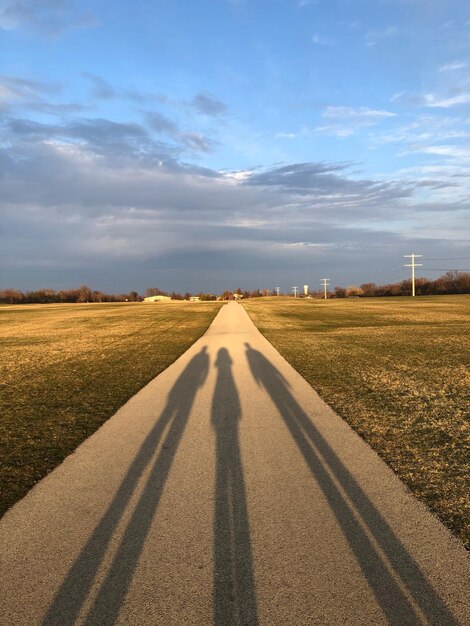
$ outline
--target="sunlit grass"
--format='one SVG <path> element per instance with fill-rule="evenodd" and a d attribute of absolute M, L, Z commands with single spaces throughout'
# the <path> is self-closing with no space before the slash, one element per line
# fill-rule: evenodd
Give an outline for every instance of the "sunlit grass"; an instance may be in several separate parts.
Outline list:
<path fill-rule="evenodd" d="M 469 463 L 470 349 L 469 332 L 470 296 L 439 296 L 439 297 L 336 300 L 325 301 L 293 299 L 252 299 L 243 304 L 259 329 L 320 394 L 386 461 L 413 491 L 421 499 L 465 542 L 470 542 Z"/>
<path fill-rule="evenodd" d="M 36 482 L 63 460 L 74 448 L 93 432 L 138 390 L 169 365 L 202 335 L 220 308 L 220 303 L 192 303 L 56 305 L 0 306 L 0 323 L 2 375 L 0 382 L 0 454 L 2 461 L 0 472 L 0 514 L 23 495 Z"/>

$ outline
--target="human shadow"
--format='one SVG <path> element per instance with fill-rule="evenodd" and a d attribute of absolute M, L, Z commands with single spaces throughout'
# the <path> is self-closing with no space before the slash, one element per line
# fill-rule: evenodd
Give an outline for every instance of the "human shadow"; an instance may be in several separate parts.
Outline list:
<path fill-rule="evenodd" d="M 452 614 L 388 524 L 338 456 L 302 409 L 289 389 L 289 384 L 278 369 L 260 352 L 245 343 L 247 359 L 253 376 L 259 385 L 264 387 L 276 406 L 310 470 L 322 491 L 371 589 L 389 624 L 397 626 L 428 624 L 435 626 L 456 626 L 460 623 Z"/>
<path fill-rule="evenodd" d="M 232 372 L 232 360 L 226 348 L 220 348 L 215 365 L 218 371 L 212 406 L 211 419 L 216 438 L 216 465 L 214 531 L 214 622 L 215 626 L 256 626 L 258 622 L 253 572 L 252 554 L 245 485 L 242 464 L 239 437 L 239 423 L 241 416 L 240 403 Z"/>
<path fill-rule="evenodd" d="M 86 600 L 116 529 L 135 491 L 143 472 L 152 463 L 148 478 L 125 530 L 109 570 L 99 589 L 97 596 L 84 621 L 88 625 L 105 626 L 114 624 L 135 570 L 178 447 L 187 423 L 196 394 L 206 379 L 209 367 L 209 359 L 205 345 L 190 361 L 175 383 L 168 396 L 166 406 L 142 444 L 125 477 L 119 487 L 110 505 L 71 568 L 53 601 L 43 621 L 42 626 L 68 626 L 74 624 Z M 160 449 L 153 458 L 159 445 Z"/>

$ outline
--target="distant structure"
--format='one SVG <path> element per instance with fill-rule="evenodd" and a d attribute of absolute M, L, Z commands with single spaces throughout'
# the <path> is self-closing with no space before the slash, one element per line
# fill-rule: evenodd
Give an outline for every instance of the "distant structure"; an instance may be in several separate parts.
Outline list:
<path fill-rule="evenodd" d="M 161 295 L 154 295 L 156 296 L 152 296 L 144 298 L 144 302 L 168 302 L 172 300 L 173 299 L 169 296 Z"/>
<path fill-rule="evenodd" d="M 309 287 L 308 285 L 304 285 L 303 287 L 304 291 L 304 295 L 307 296 L 309 292 Z"/>
<path fill-rule="evenodd" d="M 192 302 L 199 302 L 201 300 L 200 296 L 190 296 L 189 300 Z"/>
<path fill-rule="evenodd" d="M 322 281 L 322 285 L 324 288 L 324 299 L 327 299 L 327 288 L 329 287 L 329 283 L 330 279 L 326 278 L 323 278 Z"/>
<path fill-rule="evenodd" d="M 415 262 L 415 258 L 423 257 L 421 256 L 423 255 L 419 255 L 412 253 L 414 254 L 408 255 L 404 255 L 404 258 L 411 258 L 411 264 L 406 264 L 403 266 L 407 267 L 411 267 L 412 269 L 412 296 L 415 297 L 415 268 L 418 267 L 422 267 L 422 264 L 416 263 Z"/>

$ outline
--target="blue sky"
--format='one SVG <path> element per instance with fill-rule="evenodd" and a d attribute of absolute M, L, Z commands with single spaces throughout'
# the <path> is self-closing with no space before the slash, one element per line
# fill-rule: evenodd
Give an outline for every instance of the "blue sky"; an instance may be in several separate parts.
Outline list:
<path fill-rule="evenodd" d="M 118 292 L 155 286 L 165 289 L 218 291 L 235 286 L 286 289 L 305 282 L 315 289 L 326 275 L 336 285 L 407 278 L 402 256 L 412 252 L 424 254 L 423 276 L 437 277 L 441 269 L 470 268 L 467 224 L 470 186 L 470 5 L 460 0 L 216 0 L 144 2 L 41 0 L 5 0 L 0 3 L 1 224 L 0 287 L 35 288 L 67 288 L 84 282 L 98 289 Z"/>

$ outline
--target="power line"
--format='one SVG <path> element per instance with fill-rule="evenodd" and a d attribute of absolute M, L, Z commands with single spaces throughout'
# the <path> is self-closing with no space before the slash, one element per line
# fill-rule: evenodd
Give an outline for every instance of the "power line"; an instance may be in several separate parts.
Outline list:
<path fill-rule="evenodd" d="M 327 287 L 329 287 L 329 283 L 330 279 L 326 278 L 323 278 L 321 282 L 322 282 L 322 286 L 324 287 L 324 299 L 327 299 Z"/>
<path fill-rule="evenodd" d="M 370 281 L 384 275 L 390 275 L 396 272 L 400 268 L 403 266 L 400 264 L 395 263 L 394 265 L 388 267 L 378 271 L 372 274 L 367 275 L 366 279 Z"/>
<path fill-rule="evenodd" d="M 426 268 L 426 271 L 430 271 L 449 272 L 455 271 L 459 272 L 459 271 L 463 272 L 470 271 L 470 269 L 466 268 Z"/>
<path fill-rule="evenodd" d="M 470 257 L 454 257 L 450 258 L 423 258 L 424 261 L 437 261 L 446 260 L 444 261 L 453 260 L 466 260 L 470 259 Z"/>
<path fill-rule="evenodd" d="M 397 275 L 400 267 L 401 269 L 402 267 L 400 264 L 396 269 L 388 271 L 389 272 L 382 273 L 380 277 L 376 277 L 375 279 L 371 280 L 366 280 L 362 282 L 366 283 L 369 282 L 373 282 L 375 283 L 377 281 L 381 282 L 392 279 L 393 278 L 397 278 Z M 401 271 L 400 274 L 401 276 Z"/>

